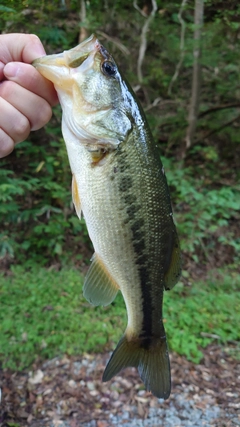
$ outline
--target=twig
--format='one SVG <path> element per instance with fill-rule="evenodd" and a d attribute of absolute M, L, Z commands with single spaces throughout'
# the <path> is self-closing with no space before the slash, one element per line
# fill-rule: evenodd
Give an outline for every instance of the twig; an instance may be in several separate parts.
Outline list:
<path fill-rule="evenodd" d="M 143 78 L 142 70 L 142 66 L 147 46 L 147 32 L 151 23 L 154 18 L 155 14 L 157 10 L 157 5 L 156 0 L 152 0 L 152 10 L 145 23 L 142 29 L 141 36 L 141 44 L 140 44 L 138 60 L 137 67 L 137 72 L 139 83 L 142 84 Z M 138 6 L 136 1 L 133 2 L 134 5 L 140 12 L 143 16 L 147 16 L 142 14 L 144 13 L 143 12 L 139 10 Z"/>
<path fill-rule="evenodd" d="M 139 92 L 137 91 L 141 89 L 141 85 L 137 84 L 139 85 L 133 86 L 133 90 L 135 93 Z"/>
<path fill-rule="evenodd" d="M 149 111 L 151 109 L 155 107 L 160 103 L 162 99 L 161 97 L 157 97 L 152 103 L 145 108 L 145 111 Z"/>
<path fill-rule="evenodd" d="M 182 65 L 185 53 L 184 51 L 185 31 L 185 22 L 182 17 L 182 15 L 184 8 L 187 3 L 188 0 L 183 0 L 178 14 L 178 18 L 181 26 L 180 47 L 180 58 L 175 70 L 175 72 L 170 82 L 168 89 L 168 95 L 171 95 L 172 87 L 174 83 L 178 77 L 180 69 Z"/>
<path fill-rule="evenodd" d="M 220 339 L 222 338 L 218 335 L 205 332 L 200 332 L 200 335 L 203 337 L 211 338 L 216 339 Z M 227 342 L 231 344 L 235 344 L 239 345 L 239 341 L 233 340 L 227 340 Z"/>
<path fill-rule="evenodd" d="M 218 128 L 215 129 L 207 133 L 200 138 L 199 138 L 194 142 L 197 143 L 207 138 L 213 134 L 216 133 L 229 126 L 233 123 L 240 118 L 240 114 L 233 119 L 227 122 Z"/>
<path fill-rule="evenodd" d="M 95 32 L 97 33 L 96 34 L 102 35 L 101 36 L 110 41 L 114 44 L 126 55 L 130 55 L 130 51 L 118 40 L 115 38 L 111 37 L 104 32 L 103 32 L 99 30 Z"/>
<path fill-rule="evenodd" d="M 233 108 L 238 108 L 240 107 L 240 103 L 238 102 L 239 103 L 234 103 L 222 105 L 218 105 L 202 112 L 198 115 L 198 118 L 201 118 L 206 115 L 213 112 L 224 109 Z"/>
<path fill-rule="evenodd" d="M 161 104 L 161 107 L 165 105 L 172 104 L 182 104 L 182 101 L 180 100 L 174 100 L 170 99 L 162 100 L 162 98 L 158 97 L 155 100 L 145 108 L 144 111 L 147 111 Z M 138 89 L 141 87 L 137 87 Z"/>
<path fill-rule="evenodd" d="M 203 337 L 211 338 L 216 339 L 220 339 L 222 338 L 218 335 L 209 333 L 202 332 L 199 334 Z"/>
<path fill-rule="evenodd" d="M 141 10 L 137 4 L 137 1 L 135 0 L 133 1 L 133 5 L 140 14 L 146 18 L 149 16 L 142 10 Z"/>

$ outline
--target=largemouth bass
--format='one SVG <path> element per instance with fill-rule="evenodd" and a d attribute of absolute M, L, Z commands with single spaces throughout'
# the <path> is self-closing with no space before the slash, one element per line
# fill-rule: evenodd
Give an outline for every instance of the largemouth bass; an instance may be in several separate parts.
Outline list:
<path fill-rule="evenodd" d="M 108 381 L 122 369 L 130 366 L 137 368 L 147 390 L 151 391 L 156 397 L 168 399 L 171 388 L 170 366 L 166 338 L 162 319 L 163 289 L 171 289 L 176 283 L 180 275 L 181 265 L 179 242 L 172 215 L 171 205 L 167 183 L 157 147 L 154 142 L 143 112 L 127 82 L 123 79 L 113 58 L 93 35 L 77 47 L 59 54 L 51 55 L 35 60 L 33 64 L 41 74 L 54 83 L 62 108 L 62 131 L 66 145 L 73 177 L 72 186 L 73 201 L 79 218 L 83 213 L 91 240 L 95 250 L 90 268 L 85 279 L 83 292 L 87 300 L 93 305 L 106 305 L 111 304 L 120 288 L 126 305 L 128 316 L 128 324 L 124 335 L 120 340 L 108 363 L 103 375 L 103 381 Z"/>

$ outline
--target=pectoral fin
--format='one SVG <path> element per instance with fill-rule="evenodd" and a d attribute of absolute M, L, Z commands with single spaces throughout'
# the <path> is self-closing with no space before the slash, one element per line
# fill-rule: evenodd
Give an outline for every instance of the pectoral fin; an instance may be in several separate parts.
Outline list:
<path fill-rule="evenodd" d="M 79 194 L 76 179 L 74 175 L 72 177 L 72 199 L 76 210 L 77 216 L 78 214 L 79 219 L 81 219 L 81 203 Z"/>
<path fill-rule="evenodd" d="M 164 286 L 166 290 L 171 290 L 174 286 L 178 281 L 180 277 L 181 273 L 182 264 L 180 246 L 178 236 L 176 230 L 174 230 L 174 235 L 172 248 L 170 260 L 168 269 L 167 270 L 164 277 Z"/>
<path fill-rule="evenodd" d="M 117 284 L 108 271 L 100 258 L 96 253 L 93 257 L 92 263 L 86 276 L 84 284 L 83 293 L 84 297 L 93 305 L 101 305 L 105 306 L 110 304 L 115 298 L 119 289 Z"/>

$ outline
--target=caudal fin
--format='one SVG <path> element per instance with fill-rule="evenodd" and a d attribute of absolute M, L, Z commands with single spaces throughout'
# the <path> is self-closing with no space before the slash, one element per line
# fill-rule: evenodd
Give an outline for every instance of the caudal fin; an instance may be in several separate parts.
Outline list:
<path fill-rule="evenodd" d="M 143 342 L 142 340 L 138 339 L 128 341 L 127 337 L 124 335 L 119 342 L 106 367 L 102 378 L 104 382 L 109 380 L 123 369 L 127 367 L 134 367 L 138 368 L 140 376 L 147 390 L 157 397 L 166 399 L 169 397 L 171 390 L 171 381 L 170 366 L 167 346 L 166 337 L 150 339 L 150 342 Z"/>

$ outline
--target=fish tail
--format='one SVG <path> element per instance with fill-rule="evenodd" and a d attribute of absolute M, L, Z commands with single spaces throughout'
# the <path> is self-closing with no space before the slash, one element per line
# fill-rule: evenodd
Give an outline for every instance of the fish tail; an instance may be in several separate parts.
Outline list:
<path fill-rule="evenodd" d="M 140 376 L 145 385 L 147 391 L 151 391 L 156 397 L 166 399 L 169 397 L 171 390 L 171 382 L 170 365 L 167 344 L 165 336 L 156 338 L 140 338 L 128 339 L 126 333 L 120 340 L 105 369 L 102 380 L 105 382 L 109 380 L 123 369 L 127 367 L 134 367 L 138 368 Z"/>

